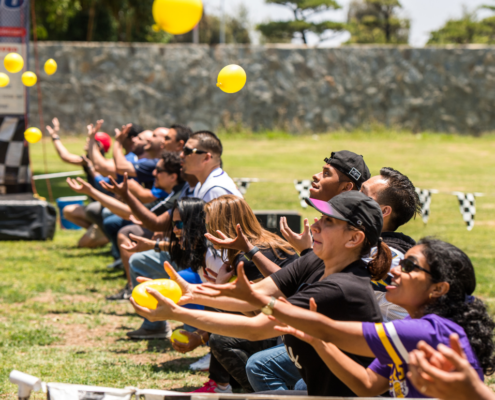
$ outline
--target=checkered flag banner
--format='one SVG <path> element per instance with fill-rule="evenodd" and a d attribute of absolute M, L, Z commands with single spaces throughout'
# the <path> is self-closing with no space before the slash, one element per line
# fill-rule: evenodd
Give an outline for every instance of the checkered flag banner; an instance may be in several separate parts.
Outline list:
<path fill-rule="evenodd" d="M 30 186 L 29 155 L 28 148 L 24 141 L 25 122 L 24 117 L 0 117 L 0 194 L 22 192 L 30 191 Z"/>
<path fill-rule="evenodd" d="M 460 211 L 467 226 L 467 230 L 470 231 L 473 229 L 475 221 L 476 210 L 475 197 L 479 194 L 473 193 L 452 192 L 453 195 L 457 196 L 459 203 Z"/>
<path fill-rule="evenodd" d="M 428 190 L 424 189 L 416 188 L 416 192 L 418 195 L 421 207 L 422 219 L 425 225 L 427 224 L 429 219 L 432 194 L 436 192 L 437 191 Z"/>
<path fill-rule="evenodd" d="M 311 186 L 312 181 L 308 180 L 304 180 L 300 181 L 296 180 L 294 182 L 296 190 L 298 191 L 299 195 L 300 203 L 303 208 L 307 208 L 308 206 L 304 199 L 310 197 L 310 194 L 309 190 Z"/>
<path fill-rule="evenodd" d="M 238 188 L 242 195 L 245 195 L 251 183 L 255 182 L 259 182 L 259 179 L 255 178 L 234 178 L 234 180 Z"/>

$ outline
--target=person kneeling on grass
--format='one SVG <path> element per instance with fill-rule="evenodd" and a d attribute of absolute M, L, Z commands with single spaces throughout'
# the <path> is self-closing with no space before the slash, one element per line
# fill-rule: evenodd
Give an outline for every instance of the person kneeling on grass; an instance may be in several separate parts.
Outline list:
<path fill-rule="evenodd" d="M 471 296 L 477 285 L 473 266 L 468 256 L 455 246 L 436 239 L 426 238 L 406 253 L 406 257 L 392 272 L 394 277 L 387 294 L 388 300 L 405 308 L 411 317 L 386 323 L 346 322 L 333 320 L 316 313 L 318 301 L 311 299 L 311 311 L 307 311 L 253 290 L 244 276 L 239 276 L 238 283 L 217 287 L 218 294 L 227 294 L 250 302 L 253 306 L 269 308 L 273 318 L 287 325 L 279 326 L 275 329 L 312 345 L 331 371 L 357 395 L 367 397 L 377 396 L 389 389 L 391 397 L 428 398 L 427 386 L 414 387 L 408 374 L 410 359 L 409 352 L 415 349 L 419 341 L 423 341 L 430 346 L 436 347 L 440 344 L 449 345 L 449 336 L 454 333 L 458 335 L 468 361 L 482 381 L 485 374 L 493 373 L 495 365 L 493 352 L 494 348 L 493 337 L 494 322 L 487 312 L 484 302 Z M 377 357 L 375 361 L 367 368 L 353 361 L 348 354 Z"/>
<path fill-rule="evenodd" d="M 318 263 L 306 264 L 300 263 L 301 258 L 252 286 L 265 295 L 286 298 L 300 310 L 309 309 L 309 300 L 315 296 L 319 304 L 319 317 L 327 316 L 340 320 L 358 320 L 368 322 L 381 322 L 381 317 L 371 284 L 371 278 L 380 279 L 388 272 L 391 261 L 390 249 L 378 239 L 384 222 L 380 206 L 374 200 L 359 192 L 353 191 L 338 195 L 327 203 L 328 211 L 312 227 L 314 239 L 314 252 L 324 263 L 323 269 Z M 152 310 L 139 306 L 131 297 L 131 302 L 138 314 L 153 321 L 174 319 L 215 334 L 257 341 L 282 336 L 275 328 L 276 324 L 263 313 L 254 317 L 185 309 L 172 302 L 153 290 L 148 290 L 158 301 L 158 309 Z M 287 335 L 284 340 L 293 361 L 306 381 L 309 395 L 351 397 L 355 394 L 331 371 L 326 366 L 313 348 L 299 339 Z M 193 303 L 231 311 L 249 312 L 259 310 L 260 306 L 253 306 L 244 300 L 237 300 L 231 297 L 211 298 L 208 294 L 218 295 L 217 291 L 200 286 L 188 285 L 167 264 L 166 269 L 181 287 L 183 294 L 179 305 Z M 352 356 L 357 365 L 367 367 L 373 360 L 372 355 Z M 246 293 L 251 300 L 251 288 L 243 272 L 243 265 L 238 265 L 238 273 L 249 288 L 242 288 L 242 293 Z M 368 266 L 361 258 L 375 246 L 379 249 Z M 236 288 L 236 284 L 228 284 L 227 288 Z"/>

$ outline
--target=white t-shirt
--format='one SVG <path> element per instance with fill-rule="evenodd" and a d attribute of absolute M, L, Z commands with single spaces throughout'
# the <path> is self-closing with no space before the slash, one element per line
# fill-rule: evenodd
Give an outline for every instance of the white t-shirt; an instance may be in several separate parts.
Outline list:
<path fill-rule="evenodd" d="M 243 199 L 243 197 L 233 180 L 229 177 L 227 173 L 220 168 L 216 168 L 210 174 L 202 186 L 199 182 L 194 191 L 194 197 L 202 199 L 207 203 L 214 199 L 224 195 L 234 195 Z"/>

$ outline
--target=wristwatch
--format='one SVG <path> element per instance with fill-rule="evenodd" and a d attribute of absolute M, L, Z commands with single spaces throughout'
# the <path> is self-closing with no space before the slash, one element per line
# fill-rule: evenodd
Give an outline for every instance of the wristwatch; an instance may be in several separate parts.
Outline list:
<path fill-rule="evenodd" d="M 271 315 L 273 314 L 273 310 L 276 302 L 277 301 L 275 297 L 271 297 L 271 299 L 269 303 L 261 309 L 262 313 L 266 315 Z"/>
<path fill-rule="evenodd" d="M 255 254 L 261 250 L 257 247 L 255 245 L 249 252 L 245 253 L 244 257 L 249 261 L 251 261 Z"/>
<path fill-rule="evenodd" d="M 161 251 L 159 244 L 161 240 L 159 239 L 157 239 L 154 247 L 154 251 L 157 253 L 160 253 Z"/>

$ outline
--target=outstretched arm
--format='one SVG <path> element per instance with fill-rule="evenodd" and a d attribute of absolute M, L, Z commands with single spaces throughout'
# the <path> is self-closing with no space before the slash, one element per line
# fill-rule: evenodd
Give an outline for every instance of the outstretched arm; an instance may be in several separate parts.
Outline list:
<path fill-rule="evenodd" d="M 78 177 L 76 181 L 75 179 L 67 178 L 67 183 L 71 189 L 78 193 L 85 194 L 91 197 L 95 200 L 99 202 L 105 207 L 109 209 L 113 213 L 128 221 L 131 214 L 131 209 L 125 204 L 121 202 L 110 196 L 109 196 L 94 188 L 82 179 Z"/>
<path fill-rule="evenodd" d="M 101 174 L 105 176 L 111 176 L 116 177 L 116 169 L 115 164 L 113 160 L 107 159 L 102 155 L 98 146 L 95 139 L 95 134 L 99 131 L 104 120 L 98 120 L 96 126 L 94 126 L 91 124 L 87 126 L 88 132 L 89 141 L 88 150 L 88 155 L 90 159 L 93 163 L 96 171 Z"/>
<path fill-rule="evenodd" d="M 123 153 L 123 147 L 122 143 L 127 137 L 128 133 L 132 126 L 132 124 L 128 124 L 122 127 L 122 131 L 115 129 L 116 135 L 113 150 L 113 158 L 115 163 L 116 169 L 118 174 L 124 175 L 126 173 L 132 177 L 136 177 L 137 175 L 133 164 L 126 159 Z"/>
<path fill-rule="evenodd" d="M 248 239 L 244 234 L 239 223 L 236 228 L 237 232 L 237 236 L 232 239 L 228 238 L 223 232 L 217 230 L 217 234 L 221 236 L 221 239 L 218 238 L 208 233 L 205 235 L 208 240 L 222 248 L 239 250 L 247 253 L 255 247 L 250 243 Z M 257 252 L 252 259 L 258 269 L 264 277 L 268 277 L 282 268 L 267 258 L 261 252 Z"/>
<path fill-rule="evenodd" d="M 320 357 L 331 371 L 357 395 L 361 397 L 375 397 L 385 392 L 388 387 L 388 379 L 377 374 L 370 369 L 364 367 L 345 354 L 333 344 L 324 342 L 292 327 L 287 326 L 283 327 L 277 326 L 275 329 L 283 333 L 292 335 L 312 345 Z M 310 310 L 316 312 L 316 302 L 311 298 L 310 305 Z"/>
<path fill-rule="evenodd" d="M 52 139 L 55 148 L 60 158 L 65 162 L 74 165 L 82 166 L 84 162 L 81 156 L 76 155 L 69 152 L 62 143 L 59 135 L 60 127 L 58 119 L 54 118 L 52 122 L 54 126 L 53 129 L 49 124 L 46 128 L 50 135 Z"/>
<path fill-rule="evenodd" d="M 129 191 L 136 197 L 137 197 L 140 202 L 144 204 L 153 202 L 157 200 L 157 199 L 152 193 L 150 189 L 145 188 L 135 180 L 129 180 L 128 183 Z"/>

